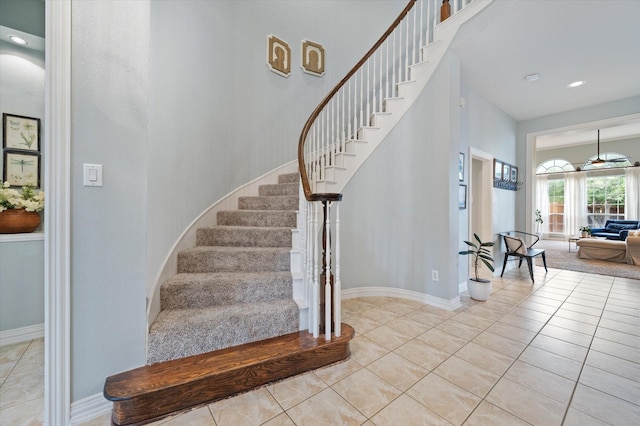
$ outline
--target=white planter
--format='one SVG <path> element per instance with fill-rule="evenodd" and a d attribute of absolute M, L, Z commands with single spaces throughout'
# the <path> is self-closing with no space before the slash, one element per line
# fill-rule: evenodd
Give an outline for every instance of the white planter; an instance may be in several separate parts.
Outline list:
<path fill-rule="evenodd" d="M 467 287 L 471 298 L 475 300 L 484 301 L 488 299 L 491 293 L 492 286 L 491 281 L 484 279 L 477 281 L 472 279 L 468 279 L 467 283 Z"/>

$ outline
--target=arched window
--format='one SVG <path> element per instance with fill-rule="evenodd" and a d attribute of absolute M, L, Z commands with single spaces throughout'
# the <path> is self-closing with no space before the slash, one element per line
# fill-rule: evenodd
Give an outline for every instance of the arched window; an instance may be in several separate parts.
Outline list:
<path fill-rule="evenodd" d="M 560 173 L 573 171 L 575 170 L 572 164 L 565 160 L 559 159 L 554 159 L 543 162 L 539 165 L 536 170 L 536 174 Z"/>
<path fill-rule="evenodd" d="M 582 168 L 584 170 L 592 170 L 597 169 L 610 168 L 627 167 L 632 165 L 627 156 L 619 153 L 608 152 L 600 154 L 600 159 L 604 160 L 604 163 L 599 163 L 593 164 L 593 161 L 597 159 L 598 155 L 595 155 L 589 158 L 584 164 Z"/>

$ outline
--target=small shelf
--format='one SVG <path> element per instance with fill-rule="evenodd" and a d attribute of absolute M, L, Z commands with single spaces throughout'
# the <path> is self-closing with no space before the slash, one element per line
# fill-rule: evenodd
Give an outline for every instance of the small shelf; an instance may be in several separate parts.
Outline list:
<path fill-rule="evenodd" d="M 40 241 L 44 241 L 44 232 L 33 232 L 29 233 L 5 234 L 0 234 L 0 243 L 19 242 Z"/>

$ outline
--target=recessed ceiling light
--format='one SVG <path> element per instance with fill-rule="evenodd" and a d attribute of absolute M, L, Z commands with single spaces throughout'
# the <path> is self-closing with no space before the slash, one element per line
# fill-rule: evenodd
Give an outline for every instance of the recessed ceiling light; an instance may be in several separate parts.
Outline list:
<path fill-rule="evenodd" d="M 578 87 L 584 85 L 585 83 L 585 81 L 575 81 L 567 85 L 567 87 L 572 88 Z"/>
<path fill-rule="evenodd" d="M 539 79 L 539 74 L 535 73 L 534 74 L 530 74 L 526 76 L 525 77 L 526 80 L 530 82 L 531 82 L 535 81 Z"/>
<path fill-rule="evenodd" d="M 16 44 L 24 46 L 28 45 L 29 43 L 28 41 L 18 36 L 12 35 L 10 37 L 9 35 L 10 42 L 11 41 Z"/>

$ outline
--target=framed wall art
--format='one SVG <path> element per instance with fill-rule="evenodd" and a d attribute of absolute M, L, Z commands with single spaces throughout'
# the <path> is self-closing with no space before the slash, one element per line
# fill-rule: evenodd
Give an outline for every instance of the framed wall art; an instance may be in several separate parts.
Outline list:
<path fill-rule="evenodd" d="M 515 183 L 519 182 L 518 181 L 518 168 L 514 166 L 511 166 L 511 173 L 510 182 Z"/>
<path fill-rule="evenodd" d="M 40 119 L 31 117 L 3 113 L 3 148 L 7 149 L 29 151 L 36 152 L 40 152 Z"/>
<path fill-rule="evenodd" d="M 508 181 L 510 178 L 511 171 L 511 167 L 509 164 L 503 163 L 503 168 L 502 179 Z"/>
<path fill-rule="evenodd" d="M 465 157 L 464 153 L 459 153 L 458 166 L 458 174 L 459 180 L 460 182 L 464 181 L 464 163 Z"/>
<path fill-rule="evenodd" d="M 494 180 L 502 180 L 502 172 L 503 164 L 501 161 L 494 159 Z"/>
<path fill-rule="evenodd" d="M 284 77 L 288 77 L 291 72 L 291 50 L 288 43 L 271 34 L 272 35 L 267 35 L 267 67 L 273 72 Z"/>
<path fill-rule="evenodd" d="M 325 64 L 325 52 L 322 45 L 308 40 L 302 40 L 302 53 L 301 57 L 302 63 L 301 65 L 304 72 L 313 75 L 320 77 L 324 74 Z"/>
<path fill-rule="evenodd" d="M 460 210 L 466 209 L 467 188 L 467 184 L 459 184 L 459 197 L 458 201 Z"/>
<path fill-rule="evenodd" d="M 11 151 L 5 150 L 4 155 L 4 165 L 3 180 L 7 182 L 14 187 L 20 187 L 30 183 L 39 189 L 40 185 L 40 155 L 36 153 L 31 153 L 16 151 Z"/>

